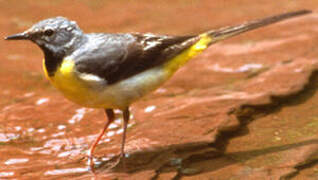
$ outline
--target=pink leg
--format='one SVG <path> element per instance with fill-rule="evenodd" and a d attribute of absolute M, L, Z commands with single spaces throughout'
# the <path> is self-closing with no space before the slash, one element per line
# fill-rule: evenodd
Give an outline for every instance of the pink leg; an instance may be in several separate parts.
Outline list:
<path fill-rule="evenodd" d="M 113 109 L 105 109 L 105 112 L 108 118 L 108 120 L 104 127 L 104 128 L 97 138 L 91 146 L 88 152 L 89 164 L 92 169 L 93 166 L 93 154 L 96 147 L 103 136 L 108 128 L 108 127 L 114 120 L 114 114 Z"/>

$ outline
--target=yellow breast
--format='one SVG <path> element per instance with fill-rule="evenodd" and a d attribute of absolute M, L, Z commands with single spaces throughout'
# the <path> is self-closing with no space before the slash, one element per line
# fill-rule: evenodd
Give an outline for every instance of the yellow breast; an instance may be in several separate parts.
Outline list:
<path fill-rule="evenodd" d="M 74 65 L 75 65 L 74 61 L 68 59 L 64 59 L 62 63 L 58 68 L 54 74 L 54 76 L 49 76 L 47 70 L 45 66 L 45 59 L 43 62 L 43 68 L 45 75 L 47 78 L 56 88 L 62 92 L 65 97 L 74 102 L 80 105 L 88 107 L 92 107 L 97 106 L 93 104 L 97 94 L 96 93 L 93 89 L 88 86 L 78 78 L 74 70 Z"/>

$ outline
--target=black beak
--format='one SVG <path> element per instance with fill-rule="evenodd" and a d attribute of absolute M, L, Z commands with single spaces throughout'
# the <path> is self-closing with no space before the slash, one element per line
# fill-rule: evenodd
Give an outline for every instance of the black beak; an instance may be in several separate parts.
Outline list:
<path fill-rule="evenodd" d="M 29 34 L 28 34 L 24 32 L 22 33 L 20 33 L 5 37 L 5 40 L 28 40 L 29 38 Z"/>

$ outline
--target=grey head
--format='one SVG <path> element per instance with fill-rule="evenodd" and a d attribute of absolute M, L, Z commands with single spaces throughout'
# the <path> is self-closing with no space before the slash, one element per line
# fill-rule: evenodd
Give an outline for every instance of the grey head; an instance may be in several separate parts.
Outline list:
<path fill-rule="evenodd" d="M 83 38 L 83 32 L 78 26 L 75 21 L 71 21 L 63 17 L 56 17 L 54 18 L 46 19 L 39 22 L 35 24 L 30 28 L 24 32 L 9 36 L 4 39 L 9 40 L 30 40 L 40 46 L 44 53 L 49 52 L 53 54 L 57 53 L 58 54 L 62 54 L 66 55 L 67 51 L 72 51 L 78 44 Z"/>

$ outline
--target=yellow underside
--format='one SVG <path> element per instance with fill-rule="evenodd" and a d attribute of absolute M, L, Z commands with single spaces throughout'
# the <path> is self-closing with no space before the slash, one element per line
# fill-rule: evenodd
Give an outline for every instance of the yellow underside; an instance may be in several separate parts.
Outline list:
<path fill-rule="evenodd" d="M 207 48 L 212 39 L 205 34 L 202 34 L 200 40 L 189 48 L 166 63 L 162 66 L 154 68 L 145 72 L 139 74 L 110 86 L 95 88 L 88 83 L 80 79 L 74 71 L 74 61 L 68 59 L 64 59 L 59 69 L 55 73 L 53 77 L 49 77 L 46 68 L 43 60 L 43 67 L 45 75 L 55 87 L 63 93 L 66 98 L 82 106 L 96 108 L 116 108 L 123 109 L 130 105 L 130 104 L 143 96 L 159 87 L 164 82 L 172 76 L 176 70 L 182 66 L 189 60 Z"/>

